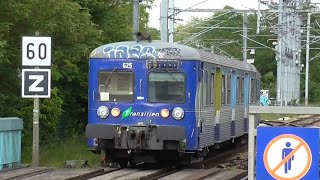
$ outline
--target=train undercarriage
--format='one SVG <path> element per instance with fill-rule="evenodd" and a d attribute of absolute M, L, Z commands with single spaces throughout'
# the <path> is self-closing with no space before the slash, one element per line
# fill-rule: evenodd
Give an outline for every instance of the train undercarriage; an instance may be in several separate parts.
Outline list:
<path fill-rule="evenodd" d="M 196 151 L 186 151 L 186 141 L 184 138 L 184 129 L 176 126 L 114 126 L 108 125 L 108 131 L 103 130 L 103 132 L 115 132 L 113 133 L 109 133 L 109 137 L 104 134 L 104 137 L 98 136 L 99 132 L 99 128 L 95 127 L 87 127 L 87 135 L 94 135 L 95 139 L 96 148 L 91 150 L 93 152 L 99 154 L 104 153 L 104 157 L 101 163 L 104 166 L 120 166 L 122 169 L 128 166 L 133 167 L 139 164 L 170 164 L 189 165 L 203 160 L 209 152 L 215 149 L 220 149 L 229 145 L 240 144 L 244 143 L 245 138 L 242 137 L 233 139 L 229 141 L 222 143 Z M 91 132 L 90 128 L 95 129 Z"/>

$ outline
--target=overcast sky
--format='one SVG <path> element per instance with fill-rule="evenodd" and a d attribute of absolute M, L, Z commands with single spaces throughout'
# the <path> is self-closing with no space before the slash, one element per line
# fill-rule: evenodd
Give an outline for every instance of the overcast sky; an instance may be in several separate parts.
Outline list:
<path fill-rule="evenodd" d="M 190 7 L 199 3 L 202 3 L 192 8 L 209 9 L 221 9 L 226 6 L 230 6 L 235 8 L 236 9 L 247 9 L 251 8 L 256 9 L 258 8 L 258 0 L 206 0 L 208 1 L 202 0 L 175 0 L 175 6 L 176 8 L 185 9 Z M 155 0 L 155 6 L 149 11 L 150 13 L 150 19 L 149 26 L 151 27 L 155 27 L 159 29 L 160 23 L 159 18 L 160 20 L 160 2 L 163 0 Z M 179 23 L 185 23 L 189 20 L 190 20 L 192 16 L 195 17 L 207 17 L 212 15 L 212 13 L 209 13 L 181 12 L 176 18 L 185 20 L 184 21 Z M 315 2 L 319 3 L 320 1 L 320 0 L 311 0 L 311 2 L 315 3 Z M 263 5 L 261 5 L 261 9 L 266 9 L 267 7 Z M 270 1 L 278 2 L 278 0 L 272 0 Z"/>

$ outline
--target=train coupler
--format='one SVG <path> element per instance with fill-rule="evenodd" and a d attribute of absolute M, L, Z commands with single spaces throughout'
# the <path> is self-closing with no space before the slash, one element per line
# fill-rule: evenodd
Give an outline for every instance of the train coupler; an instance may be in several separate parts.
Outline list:
<path fill-rule="evenodd" d="M 185 152 L 186 146 L 186 139 L 183 139 L 183 140 L 179 142 L 178 148 L 178 152 Z"/>
<path fill-rule="evenodd" d="M 137 152 L 141 152 L 141 147 L 142 149 L 141 144 L 142 138 L 141 140 L 142 133 L 139 128 L 138 130 L 137 128 L 136 136 L 136 140 L 135 138 L 136 142 L 136 150 Z"/>

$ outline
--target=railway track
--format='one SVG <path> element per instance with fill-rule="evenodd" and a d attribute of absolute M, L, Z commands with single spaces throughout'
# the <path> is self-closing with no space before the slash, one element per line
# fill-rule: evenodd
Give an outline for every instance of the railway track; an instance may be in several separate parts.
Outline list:
<path fill-rule="evenodd" d="M 229 148 L 232 150 L 222 151 L 215 151 L 212 156 L 204 160 L 189 167 L 182 167 L 174 166 L 163 168 L 153 168 L 139 167 L 135 169 L 131 169 L 127 168 L 123 169 L 115 168 L 94 168 L 72 169 L 63 169 L 41 168 L 24 167 L 0 172 L 0 180 L 4 179 L 11 180 L 38 180 L 42 179 L 53 180 L 82 180 L 86 179 L 95 180 L 125 180 L 123 179 L 130 180 L 154 180 L 158 179 L 163 180 L 169 180 L 173 179 L 177 180 L 181 179 L 186 180 L 209 179 L 222 180 L 232 180 L 245 179 L 247 175 L 247 146 L 241 146 L 237 148 Z M 296 119 L 281 121 L 263 121 L 259 122 L 269 126 L 280 126 L 303 127 L 320 127 L 320 115 L 315 115 L 313 116 L 303 116 Z M 238 155 L 243 153 L 242 158 Z"/>
<path fill-rule="evenodd" d="M 143 180 L 154 180 L 158 179 L 165 180 L 169 180 L 173 179 L 178 180 L 190 179 L 194 180 L 215 177 L 226 177 L 222 180 L 227 180 L 226 176 L 231 178 L 236 177 L 244 177 L 248 174 L 246 170 L 238 169 L 233 161 L 238 159 L 238 153 L 246 151 L 247 145 L 239 148 L 235 148 L 231 150 L 218 152 L 215 156 L 205 159 L 203 162 L 195 164 L 190 167 L 182 167 L 174 166 L 163 168 L 157 168 L 149 169 L 145 167 L 141 167 L 136 169 L 131 169 L 127 168 L 123 169 L 115 168 L 91 168 L 73 169 L 67 168 L 63 169 L 41 168 L 26 167 L 4 172 L 0 172 L 0 180 L 40 180 L 44 179 L 49 180 L 82 180 L 86 179 L 93 180 Z"/>
<path fill-rule="evenodd" d="M 86 179 L 97 176 L 101 175 L 114 171 L 119 170 L 115 168 L 97 168 L 69 169 L 57 169 L 41 167 L 36 168 L 30 167 L 22 167 L 24 168 L 15 169 L 13 170 L 0 172 L 0 180 L 64 180 L 62 179 L 69 180 L 79 180 Z"/>
<path fill-rule="evenodd" d="M 320 116 L 318 115 L 309 115 L 307 116 L 302 116 L 296 119 L 282 121 L 274 120 L 269 121 L 265 120 L 261 120 L 260 123 L 269 126 L 279 126 L 304 127 L 320 127 Z"/>

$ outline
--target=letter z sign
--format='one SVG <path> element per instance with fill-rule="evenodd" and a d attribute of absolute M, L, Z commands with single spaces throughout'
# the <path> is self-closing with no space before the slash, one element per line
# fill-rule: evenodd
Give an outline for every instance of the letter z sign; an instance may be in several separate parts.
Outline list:
<path fill-rule="evenodd" d="M 50 98 L 51 92 L 51 70 L 49 69 L 22 69 L 22 98 Z"/>

